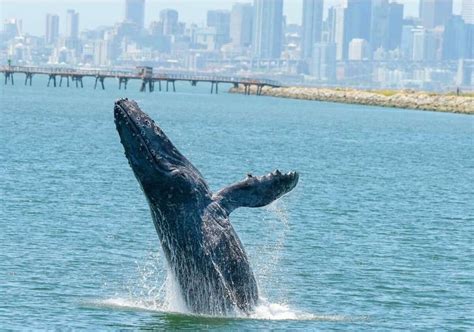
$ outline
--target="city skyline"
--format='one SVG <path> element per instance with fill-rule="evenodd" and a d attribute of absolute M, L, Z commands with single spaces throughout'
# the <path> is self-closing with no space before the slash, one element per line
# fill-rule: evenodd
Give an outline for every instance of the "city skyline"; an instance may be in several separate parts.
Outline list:
<path fill-rule="evenodd" d="M 288 0 L 254 0 L 250 2 L 233 2 L 231 9 L 201 6 L 205 11 L 204 22 L 186 22 L 176 5 L 150 13 L 145 0 L 120 0 L 124 16 L 110 25 L 103 24 L 93 29 L 83 27 L 89 18 L 78 9 L 68 8 L 65 16 L 50 11 L 43 18 L 44 35 L 38 30 L 35 36 L 24 31 L 24 19 L 14 17 L 4 20 L 1 35 L 0 61 L 17 64 L 38 65 L 56 65 L 84 67 L 113 67 L 132 68 L 138 66 L 154 67 L 162 70 L 197 71 L 245 75 L 266 75 L 266 77 L 305 84 L 352 85 L 437 89 L 450 86 L 469 86 L 473 80 L 473 40 L 474 26 L 469 15 L 456 15 L 453 9 L 455 0 L 419 0 L 419 16 L 407 15 L 405 5 L 399 1 L 385 0 L 346 0 L 345 4 L 329 0 L 304 0 L 300 9 L 301 23 L 289 23 L 284 10 L 286 4 L 296 4 Z M 469 10 L 469 0 L 464 0 L 462 8 Z M 152 16 L 154 20 L 146 24 L 145 16 Z M 65 23 L 66 27 L 61 31 L 59 27 Z"/>
<path fill-rule="evenodd" d="M 45 34 L 44 16 L 48 14 L 58 15 L 65 18 L 66 14 L 68 9 L 73 9 L 82 15 L 80 30 L 96 28 L 103 25 L 112 25 L 124 19 L 126 14 L 122 1 L 112 0 L 102 0 L 98 1 L 88 0 L 65 0 L 60 2 L 27 0 L 0 0 L 0 17 L 2 21 L 11 18 L 18 18 L 23 20 L 23 32 L 38 36 Z M 146 0 L 145 5 L 145 27 L 148 27 L 150 23 L 158 19 L 160 10 L 169 8 L 177 10 L 180 14 L 180 19 L 187 23 L 206 24 L 206 14 L 209 9 L 220 9 L 231 10 L 234 3 L 253 3 L 253 1 L 219 0 L 192 1 L 188 0 L 175 1 L 169 0 Z M 283 3 L 283 13 L 286 17 L 289 24 L 301 24 L 303 19 L 302 11 L 303 7 L 303 0 L 291 0 Z M 395 1 L 404 5 L 404 16 L 419 16 L 419 0 L 398 0 Z M 327 17 L 328 9 L 333 6 L 339 5 L 347 0 L 324 0 L 323 18 Z M 462 6 L 462 0 L 453 0 L 453 14 L 457 15 L 461 14 Z M 59 25 L 60 34 L 65 34 L 66 30 L 65 19 Z M 102 15 L 103 11 L 107 11 L 107 16 Z"/>

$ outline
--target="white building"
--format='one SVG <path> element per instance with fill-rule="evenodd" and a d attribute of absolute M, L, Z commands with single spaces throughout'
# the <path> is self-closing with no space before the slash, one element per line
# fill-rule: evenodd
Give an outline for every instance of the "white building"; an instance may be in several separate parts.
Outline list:
<path fill-rule="evenodd" d="M 348 60 L 355 61 L 357 61 L 368 60 L 370 56 L 370 51 L 368 42 L 364 39 L 359 38 L 355 38 L 350 41 L 349 45 L 348 54 Z"/>

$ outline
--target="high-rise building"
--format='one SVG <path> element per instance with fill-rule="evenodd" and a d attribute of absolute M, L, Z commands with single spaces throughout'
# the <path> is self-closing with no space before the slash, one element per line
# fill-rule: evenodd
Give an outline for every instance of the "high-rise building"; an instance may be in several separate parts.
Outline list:
<path fill-rule="evenodd" d="M 254 14 L 253 37 L 252 46 L 253 44 L 253 52 L 256 57 L 263 58 L 279 58 L 281 54 L 283 34 L 283 0 L 254 0 Z"/>
<path fill-rule="evenodd" d="M 303 4 L 302 25 L 301 55 L 302 59 L 308 59 L 312 57 L 313 53 L 313 48 L 314 44 L 321 41 L 322 26 L 323 10 L 323 0 L 304 0 Z"/>
<path fill-rule="evenodd" d="M 226 10 L 209 10 L 207 13 L 207 27 L 211 27 L 215 28 L 216 38 L 216 44 L 218 48 L 229 41 L 230 37 L 230 12 Z"/>
<path fill-rule="evenodd" d="M 466 24 L 474 24 L 474 1 L 472 0 L 462 0 L 461 16 Z"/>
<path fill-rule="evenodd" d="M 391 2 L 389 5 L 389 10 L 388 19 L 389 23 L 388 34 L 388 50 L 392 50 L 400 47 L 401 43 L 402 30 L 403 22 L 404 9 L 404 5 L 396 2 Z"/>
<path fill-rule="evenodd" d="M 179 15 L 177 11 L 173 9 L 165 9 L 161 11 L 160 12 L 160 21 L 162 22 L 163 28 L 163 35 L 168 36 L 177 34 L 178 30 L 178 21 Z"/>
<path fill-rule="evenodd" d="M 144 27 L 145 5 L 145 0 L 126 0 L 125 13 L 125 21 L 132 23 L 136 25 L 141 29 L 145 28 Z"/>
<path fill-rule="evenodd" d="M 413 33 L 412 31 L 414 27 L 413 25 L 403 25 L 402 27 L 401 46 L 400 46 L 402 58 L 406 60 L 412 60 L 413 56 Z"/>
<path fill-rule="evenodd" d="M 72 39 L 78 39 L 79 35 L 79 14 L 73 10 L 71 9 L 67 11 L 66 28 L 66 37 Z"/>
<path fill-rule="evenodd" d="M 344 17 L 345 9 L 342 5 L 337 7 L 331 7 L 328 12 L 328 18 L 327 18 L 329 34 L 329 41 L 336 44 L 336 60 L 343 60 L 344 30 Z"/>
<path fill-rule="evenodd" d="M 47 44 L 51 44 L 55 43 L 58 39 L 59 33 L 59 16 L 54 14 L 47 14 L 46 17 L 46 23 L 45 40 Z"/>
<path fill-rule="evenodd" d="M 319 42 L 314 44 L 313 46 L 312 63 L 310 67 L 310 73 L 318 80 L 329 82 L 334 82 L 336 79 L 336 44 L 332 42 Z"/>
<path fill-rule="evenodd" d="M 433 61 L 436 57 L 436 53 L 437 48 L 435 36 L 433 32 L 424 28 L 412 28 L 413 40 L 413 48 L 412 61 Z"/>
<path fill-rule="evenodd" d="M 368 42 L 366 40 L 358 38 L 356 38 L 351 40 L 349 44 L 348 56 L 348 60 L 355 61 L 357 61 L 368 60 L 370 56 L 370 50 Z"/>
<path fill-rule="evenodd" d="M 13 18 L 9 18 L 11 19 L 6 19 L 3 24 L 3 34 L 6 40 L 22 35 L 22 21 L 21 19 Z"/>
<path fill-rule="evenodd" d="M 355 38 L 370 40 L 370 33 L 371 27 L 370 23 L 372 0 L 348 0 L 347 7 L 344 13 L 344 35 L 343 56 L 347 59 L 349 42 Z"/>
<path fill-rule="evenodd" d="M 230 38 L 234 47 L 247 47 L 251 45 L 252 39 L 253 15 L 253 6 L 249 3 L 235 3 L 232 8 L 230 19 Z"/>
<path fill-rule="evenodd" d="M 371 28 L 370 37 L 370 46 L 374 51 L 381 47 L 385 50 L 391 50 L 400 46 L 401 37 L 403 20 L 403 4 L 391 3 L 387 0 L 372 0 L 371 18 L 370 23 Z"/>
<path fill-rule="evenodd" d="M 443 60 L 456 60 L 464 58 L 467 56 L 466 47 L 469 43 L 468 38 L 469 37 L 468 32 L 467 26 L 461 16 L 456 15 L 449 19 L 446 25 L 443 33 L 442 56 Z"/>
<path fill-rule="evenodd" d="M 370 23 L 371 28 L 370 31 L 370 45 L 374 51 L 379 48 L 388 49 L 388 41 L 389 19 L 388 20 L 389 12 L 389 5 L 388 0 L 372 0 L 371 16 Z"/>
<path fill-rule="evenodd" d="M 453 0 L 420 0 L 419 13 L 420 11 L 420 18 L 424 27 L 428 29 L 433 28 L 436 26 L 440 26 L 445 25 L 448 20 L 452 14 L 453 6 Z"/>

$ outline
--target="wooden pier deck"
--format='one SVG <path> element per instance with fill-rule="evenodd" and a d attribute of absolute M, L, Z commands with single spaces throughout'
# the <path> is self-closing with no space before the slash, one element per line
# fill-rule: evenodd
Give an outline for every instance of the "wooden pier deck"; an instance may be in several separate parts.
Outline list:
<path fill-rule="evenodd" d="M 119 90 L 122 88 L 127 89 L 127 84 L 129 80 L 140 80 L 141 84 L 140 91 L 146 91 L 148 86 L 148 91 L 152 92 L 155 88 L 155 84 L 158 83 L 158 89 L 162 92 L 162 82 L 166 84 L 166 91 L 169 91 L 170 84 L 173 91 L 176 91 L 175 81 L 186 81 L 190 82 L 192 86 L 196 86 L 199 82 L 204 82 L 211 83 L 211 93 L 218 93 L 218 87 L 219 83 L 228 84 L 232 84 L 236 87 L 243 86 L 246 94 L 250 94 L 250 89 L 253 85 L 257 87 L 257 94 L 260 94 L 264 86 L 277 87 L 283 86 L 278 82 L 273 80 L 234 76 L 215 75 L 206 73 L 182 72 L 159 72 L 153 73 L 152 68 L 148 67 L 138 67 L 136 71 L 130 70 L 112 70 L 84 69 L 57 67 L 8 66 L 0 66 L 0 72 L 4 74 L 4 85 L 9 84 L 14 85 L 14 74 L 25 74 L 24 85 L 32 85 L 33 76 L 40 75 L 48 76 L 47 87 L 63 86 L 63 80 L 68 88 L 71 82 L 75 84 L 76 88 L 84 88 L 83 77 L 90 77 L 95 78 L 94 89 L 100 84 L 101 89 L 105 89 L 105 79 L 115 79 L 118 83 Z"/>

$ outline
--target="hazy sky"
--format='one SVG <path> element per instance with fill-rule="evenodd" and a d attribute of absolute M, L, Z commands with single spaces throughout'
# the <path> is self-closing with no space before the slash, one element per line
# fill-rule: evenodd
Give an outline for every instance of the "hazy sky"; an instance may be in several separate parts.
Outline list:
<path fill-rule="evenodd" d="M 35 35 L 44 35 L 45 29 L 45 17 L 48 12 L 60 15 L 60 33 L 65 32 L 65 18 L 67 9 L 74 9 L 80 13 L 80 29 L 90 29 L 102 25 L 111 25 L 123 19 L 125 0 L 0 0 L 0 14 L 2 21 L 7 18 L 21 18 L 23 22 L 23 31 Z M 235 2 L 252 2 L 254 1 L 218 0 L 146 0 L 146 24 L 154 20 L 158 20 L 159 11 L 165 8 L 173 8 L 179 10 L 180 21 L 205 24 L 207 9 L 230 9 Z M 302 0 L 284 0 L 284 12 L 289 23 L 301 23 Z M 396 2 L 405 3 L 405 15 L 418 16 L 418 0 L 399 0 Z M 462 0 L 454 0 L 454 12 L 459 14 Z M 326 7 L 339 3 L 342 0 L 325 0 Z"/>

